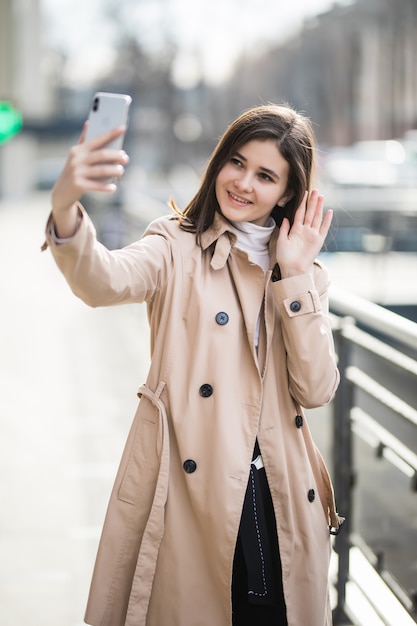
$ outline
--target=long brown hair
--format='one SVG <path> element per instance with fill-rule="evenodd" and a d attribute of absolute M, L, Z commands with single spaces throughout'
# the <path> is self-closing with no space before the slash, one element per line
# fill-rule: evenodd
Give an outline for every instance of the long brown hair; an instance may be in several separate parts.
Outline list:
<path fill-rule="evenodd" d="M 302 200 L 306 191 L 310 191 L 311 180 L 314 161 L 314 136 L 310 120 L 287 105 L 277 105 L 271 104 L 254 107 L 244 112 L 228 127 L 219 141 L 209 161 L 199 189 L 182 213 L 171 199 L 171 205 L 180 217 L 180 226 L 185 230 L 196 233 L 198 243 L 201 235 L 212 225 L 216 211 L 220 211 L 215 192 L 216 179 L 221 169 L 242 146 L 253 140 L 273 140 L 283 157 L 289 165 L 288 185 L 286 191 L 290 198 L 284 207 L 275 206 L 272 211 L 272 215 L 278 226 L 286 216 L 292 225 L 295 212 Z"/>

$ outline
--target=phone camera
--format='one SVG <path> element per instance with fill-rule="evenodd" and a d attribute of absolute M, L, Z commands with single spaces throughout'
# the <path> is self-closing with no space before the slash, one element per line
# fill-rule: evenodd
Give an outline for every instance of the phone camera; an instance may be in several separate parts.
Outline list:
<path fill-rule="evenodd" d="M 93 103 L 93 111 L 97 111 L 99 107 L 99 98 L 97 97 L 95 97 Z"/>

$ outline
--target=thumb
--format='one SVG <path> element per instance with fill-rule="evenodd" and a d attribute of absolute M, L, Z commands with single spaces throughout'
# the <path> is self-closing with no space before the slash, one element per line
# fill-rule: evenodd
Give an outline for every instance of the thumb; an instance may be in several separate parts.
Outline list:
<path fill-rule="evenodd" d="M 77 143 L 80 144 L 84 143 L 88 125 L 88 121 L 85 121 L 83 127 L 82 131 Z"/>

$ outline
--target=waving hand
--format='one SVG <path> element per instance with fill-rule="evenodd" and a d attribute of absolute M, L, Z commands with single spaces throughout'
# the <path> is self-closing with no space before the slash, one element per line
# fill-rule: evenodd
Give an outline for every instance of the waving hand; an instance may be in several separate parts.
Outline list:
<path fill-rule="evenodd" d="M 289 219 L 284 218 L 279 233 L 276 249 L 276 259 L 281 271 L 282 279 L 312 271 L 313 263 L 323 245 L 331 224 L 333 212 L 329 209 L 323 218 L 324 197 L 317 190 L 313 190 L 308 198 L 307 191 L 302 202 L 296 211 L 293 224 L 290 228 Z"/>

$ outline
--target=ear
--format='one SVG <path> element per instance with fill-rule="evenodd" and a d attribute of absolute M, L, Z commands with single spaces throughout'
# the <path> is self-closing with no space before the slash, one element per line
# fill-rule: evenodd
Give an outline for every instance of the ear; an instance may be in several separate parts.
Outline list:
<path fill-rule="evenodd" d="M 290 199 L 291 201 L 292 196 L 291 194 L 287 194 L 280 198 L 278 202 L 277 201 L 277 206 L 280 208 L 284 208 Z"/>

